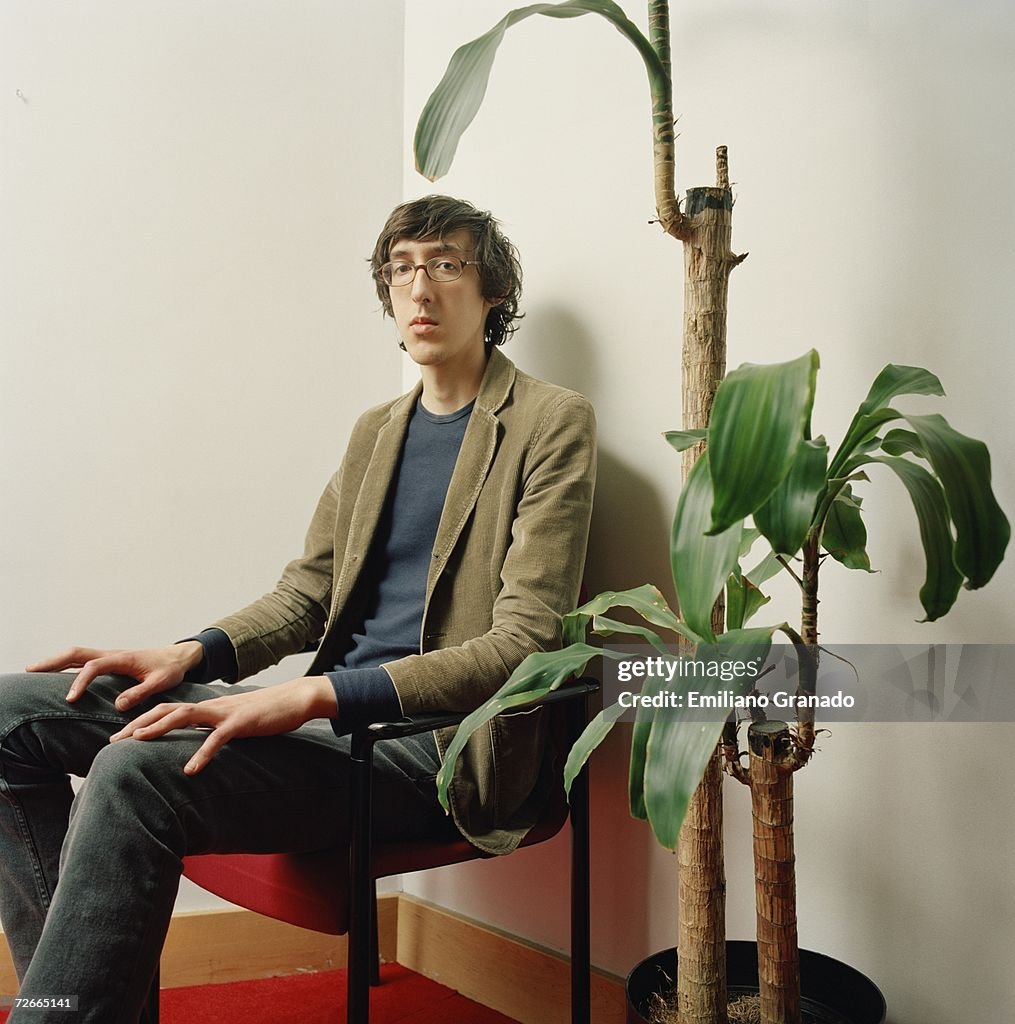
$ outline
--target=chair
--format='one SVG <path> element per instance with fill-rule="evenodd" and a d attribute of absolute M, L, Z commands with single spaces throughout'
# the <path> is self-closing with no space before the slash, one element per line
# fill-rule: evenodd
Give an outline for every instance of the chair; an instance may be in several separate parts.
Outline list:
<path fill-rule="evenodd" d="M 209 854 L 184 858 L 184 875 L 205 889 L 233 903 L 273 918 L 329 934 L 348 933 L 347 1024 L 369 1024 L 369 986 L 379 984 L 376 924 L 376 882 L 378 878 L 489 857 L 465 840 L 374 844 L 371 840 L 372 747 L 381 739 L 398 738 L 459 723 L 465 715 L 440 713 L 367 726 L 352 734 L 353 787 L 351 844 L 310 854 Z M 590 1024 L 589 865 L 588 780 L 584 769 L 573 783 L 570 796 L 571 849 L 571 1024 Z M 558 751 L 568 751 L 588 721 L 588 698 L 600 688 L 596 680 L 580 679 L 512 711 L 545 706 L 551 709 L 550 735 Z M 529 846 L 555 836 L 569 817 L 562 784 L 521 846 Z M 348 860 L 348 873 L 335 869 Z"/>

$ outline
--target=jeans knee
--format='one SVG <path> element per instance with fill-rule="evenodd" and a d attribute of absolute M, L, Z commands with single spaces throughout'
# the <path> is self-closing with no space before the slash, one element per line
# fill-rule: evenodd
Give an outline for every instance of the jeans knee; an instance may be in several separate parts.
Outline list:
<path fill-rule="evenodd" d="M 174 792 L 187 781 L 182 769 L 193 752 L 194 741 L 184 734 L 165 736 L 150 740 L 123 739 L 106 745 L 96 754 L 87 777 L 87 787 L 149 800 L 155 794 L 172 802 Z"/>
<path fill-rule="evenodd" d="M 0 675 L 0 740 L 12 729 L 47 705 L 58 705 L 61 701 L 66 708 L 65 698 L 70 679 L 57 673 L 11 673 Z"/>

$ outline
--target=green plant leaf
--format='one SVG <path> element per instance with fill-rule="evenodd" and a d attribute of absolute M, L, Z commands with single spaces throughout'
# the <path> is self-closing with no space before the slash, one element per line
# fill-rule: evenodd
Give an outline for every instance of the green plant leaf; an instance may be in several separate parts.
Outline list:
<path fill-rule="evenodd" d="M 823 524 L 821 539 L 822 545 L 831 556 L 848 568 L 873 572 L 866 550 L 867 534 L 862 518 L 859 501 L 852 493 L 851 486 L 847 483 L 832 502 Z"/>
<path fill-rule="evenodd" d="M 669 431 L 664 434 L 665 439 L 677 452 L 682 452 L 708 437 L 708 430 L 690 430 L 688 431 Z"/>
<path fill-rule="evenodd" d="M 846 464 L 848 460 L 870 449 L 873 438 L 882 424 L 891 420 L 900 418 L 900 414 L 886 407 L 889 402 L 901 395 L 914 394 L 944 396 L 943 387 L 936 376 L 923 368 L 888 364 L 883 369 L 872 384 L 867 396 L 859 407 L 829 468 L 829 477 L 846 476 L 850 471 Z"/>
<path fill-rule="evenodd" d="M 499 713 L 538 698 L 557 688 L 568 679 L 584 670 L 589 661 L 595 656 L 620 657 L 613 652 L 605 651 L 584 643 L 576 643 L 560 650 L 534 653 L 527 656 L 495 694 L 463 719 L 445 753 L 436 779 L 439 801 L 445 810 L 449 810 L 448 793 L 455 764 L 471 735 Z"/>
<path fill-rule="evenodd" d="M 647 819 L 648 813 L 645 803 L 645 766 L 648 740 L 655 715 L 654 708 L 638 705 L 632 735 L 628 783 L 630 811 L 633 817 L 643 820 Z M 667 688 L 667 681 L 658 677 L 649 677 L 644 680 L 640 693 L 646 696 L 653 696 Z"/>
<path fill-rule="evenodd" d="M 871 457 L 871 462 L 888 466 L 906 487 L 917 515 L 926 561 L 926 578 L 918 596 L 926 613 L 926 621 L 932 621 L 944 615 L 955 602 L 962 582 L 962 576 L 953 562 L 953 541 L 948 514 L 945 493 L 937 479 L 924 467 L 908 460 L 893 456 Z"/>
<path fill-rule="evenodd" d="M 569 753 L 564 766 L 564 785 L 566 793 L 570 795 L 572 783 L 593 752 L 604 740 L 625 710 L 615 703 L 604 709 L 591 720 L 577 740 Z"/>
<path fill-rule="evenodd" d="M 675 847 L 691 795 L 700 781 L 710 757 L 714 754 L 727 714 L 722 708 L 705 711 L 685 707 L 654 714 L 646 746 L 644 783 L 645 804 L 652 829 L 661 845 L 671 849 Z M 714 647 L 700 646 L 695 658 L 704 663 L 739 660 L 767 659 L 775 626 L 732 631 L 720 636 L 720 644 Z M 730 690 L 738 694 L 746 693 L 753 685 L 753 679 L 743 678 L 725 681 L 716 676 L 694 679 L 693 689 L 698 693 L 714 696 L 721 690 Z"/>
<path fill-rule="evenodd" d="M 915 432 L 943 488 L 948 510 L 956 529 L 954 564 L 967 579 L 966 587 L 973 590 L 982 587 L 990 580 L 1001 561 L 1010 538 L 1010 524 L 997 502 L 991 487 L 990 453 L 984 443 L 955 431 L 941 415 L 934 414 L 922 416 L 908 415 L 904 418 Z"/>
<path fill-rule="evenodd" d="M 742 531 L 739 520 L 717 536 L 705 536 L 712 516 L 713 492 L 709 469 L 709 453 L 705 452 L 694 466 L 686 481 L 679 497 L 671 536 L 671 566 L 683 620 L 696 635 L 710 641 L 715 639 L 711 621 L 711 610 L 737 559 Z"/>
<path fill-rule="evenodd" d="M 766 556 L 751 570 L 744 575 L 755 585 L 759 587 L 777 574 L 783 567 L 776 552 L 770 550 Z"/>
<path fill-rule="evenodd" d="M 653 97 L 668 88 L 669 76 L 652 45 L 618 5 L 610 0 L 574 0 L 558 4 L 538 3 L 512 10 L 486 33 L 458 48 L 453 55 L 443 77 L 425 104 L 417 124 L 414 142 L 416 170 L 432 181 L 446 174 L 452 163 L 460 138 L 475 117 L 484 97 L 496 52 L 508 28 L 520 21 L 536 14 L 559 19 L 576 18 L 590 13 L 601 15 L 635 46 L 645 64 Z"/>
<path fill-rule="evenodd" d="M 791 362 L 765 365 L 746 364 L 731 372 L 717 390 L 710 418 L 708 451 L 715 494 L 709 533 L 721 533 L 763 505 L 790 470 L 802 441 L 807 435 L 819 361 L 817 352 L 811 351 Z"/>
<path fill-rule="evenodd" d="M 726 624 L 728 629 L 741 629 L 760 608 L 769 603 L 771 598 L 762 593 L 758 587 L 735 565 L 726 583 Z"/>
<path fill-rule="evenodd" d="M 880 444 L 881 449 L 889 455 L 898 456 L 909 454 L 913 454 L 926 460 L 926 454 L 918 437 L 914 432 L 902 429 L 894 429 L 887 432 Z"/>
<path fill-rule="evenodd" d="M 627 623 L 604 616 L 594 616 L 592 622 L 592 631 L 597 635 L 606 637 L 618 634 L 625 635 L 638 636 L 645 640 L 661 654 L 669 657 L 671 652 L 667 647 L 661 637 L 654 631 L 648 628 Z"/>
<path fill-rule="evenodd" d="M 741 539 L 738 554 L 738 558 L 744 558 L 750 551 L 754 544 L 761 535 L 761 531 L 755 527 L 748 527 L 744 525 L 742 531 Z"/>
<path fill-rule="evenodd" d="M 828 471 L 829 480 L 846 478 L 857 468 L 865 463 L 865 453 L 875 446 L 874 441 L 878 431 L 884 423 L 902 418 L 902 414 L 891 408 L 883 408 L 869 414 L 856 414 L 843 440 L 831 461 Z"/>
<path fill-rule="evenodd" d="M 763 505 L 754 512 L 754 520 L 776 553 L 791 557 L 797 553 L 805 541 L 815 510 L 816 503 L 825 486 L 828 448 L 823 438 L 801 441 L 789 471 Z"/>
<path fill-rule="evenodd" d="M 576 612 L 590 616 L 600 615 L 615 607 L 626 607 L 632 609 L 651 624 L 675 631 L 679 629 L 681 624 L 676 615 L 669 606 L 662 592 L 655 585 L 645 584 L 638 587 L 619 592 L 613 591 L 604 591 L 582 605 Z"/>
<path fill-rule="evenodd" d="M 938 378 L 924 368 L 892 364 L 888 364 L 882 370 L 872 384 L 867 396 L 859 408 L 857 416 L 867 415 L 886 405 L 899 395 L 926 395 L 943 396 L 945 392 Z"/>

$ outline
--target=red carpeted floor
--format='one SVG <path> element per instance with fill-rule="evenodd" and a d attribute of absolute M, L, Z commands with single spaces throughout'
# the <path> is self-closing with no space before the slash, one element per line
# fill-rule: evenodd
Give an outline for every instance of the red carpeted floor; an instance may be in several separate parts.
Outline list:
<path fill-rule="evenodd" d="M 159 1024 L 345 1024 L 345 971 L 335 971 L 188 988 L 163 989 Z M 384 964 L 381 969 L 381 986 L 371 989 L 371 1024 L 515 1024 L 510 1018 L 480 1005 L 397 964 Z M 0 1010 L 0 1022 L 6 1021 L 7 1013 Z"/>

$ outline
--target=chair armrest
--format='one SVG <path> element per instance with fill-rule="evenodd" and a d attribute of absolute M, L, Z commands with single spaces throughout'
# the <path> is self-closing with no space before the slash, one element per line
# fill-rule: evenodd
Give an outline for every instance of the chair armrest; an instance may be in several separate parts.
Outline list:
<path fill-rule="evenodd" d="M 399 738 L 458 724 L 466 717 L 466 713 L 456 712 L 438 712 L 407 717 L 396 721 L 371 723 L 356 730 L 352 734 L 354 747 L 370 746 L 382 739 Z M 586 697 L 598 691 L 601 685 L 594 679 L 584 677 L 576 681 L 564 685 L 542 696 L 515 706 L 509 710 L 514 713 L 561 702 Z"/>

